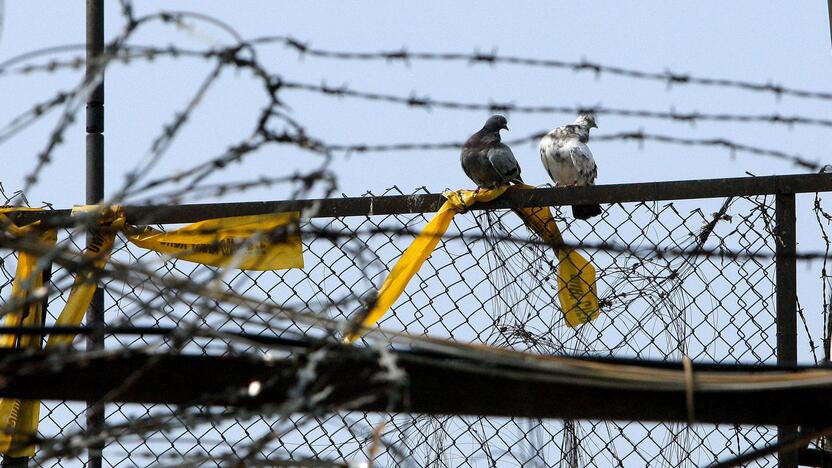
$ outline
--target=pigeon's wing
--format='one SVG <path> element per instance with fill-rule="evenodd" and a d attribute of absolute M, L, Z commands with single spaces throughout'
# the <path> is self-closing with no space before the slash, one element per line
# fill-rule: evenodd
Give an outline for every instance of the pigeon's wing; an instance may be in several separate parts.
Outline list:
<path fill-rule="evenodd" d="M 554 158 L 557 151 L 554 138 L 549 134 L 542 137 L 539 143 L 539 151 L 542 163 L 547 173 L 554 182 L 556 182 L 556 169 L 553 158 Z"/>
<path fill-rule="evenodd" d="M 580 142 L 570 147 L 570 157 L 577 173 L 577 185 L 593 185 L 597 176 L 597 167 L 592 154 L 588 146 Z"/>
<path fill-rule="evenodd" d="M 554 183 L 561 185 L 569 185 L 576 184 L 578 176 L 577 171 L 571 156 L 572 148 L 578 142 L 574 137 L 563 131 L 563 127 L 555 129 L 547 135 L 542 138 L 539 146 L 541 159 L 545 168 Z"/>
<path fill-rule="evenodd" d="M 460 157 L 461 165 L 465 173 L 469 178 L 473 180 L 474 178 L 471 171 L 470 164 L 470 159 L 474 156 L 473 152 L 474 150 L 467 148 L 463 147 Z"/>
<path fill-rule="evenodd" d="M 506 144 L 499 143 L 488 150 L 487 157 L 492 166 L 505 180 L 513 182 L 522 183 L 520 167 L 511 150 Z"/>

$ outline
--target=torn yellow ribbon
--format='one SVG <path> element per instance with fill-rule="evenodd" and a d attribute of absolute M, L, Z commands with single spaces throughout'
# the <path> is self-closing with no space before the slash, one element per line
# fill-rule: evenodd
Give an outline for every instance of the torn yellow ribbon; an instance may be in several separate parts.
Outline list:
<path fill-rule="evenodd" d="M 232 266 L 244 270 L 257 270 L 261 271 L 294 268 L 303 268 L 304 264 L 298 225 L 300 216 L 298 212 L 233 217 L 213 219 L 195 223 L 174 231 L 163 232 L 148 226 L 142 229 L 130 228 L 126 230 L 128 240 L 137 246 L 176 257 L 183 260 L 220 267 Z"/>
<path fill-rule="evenodd" d="M 76 326 L 80 325 L 88 309 L 97 287 L 97 282 L 95 272 L 103 270 L 109 260 L 116 235 L 124 226 L 124 219 L 122 211 L 118 206 L 104 208 L 94 207 L 87 209 L 73 209 L 73 215 L 93 210 L 101 210 L 98 214 L 98 225 L 87 245 L 84 255 L 91 266 L 90 269 L 84 269 L 76 275 L 70 294 L 62 311 L 55 322 L 55 326 Z M 75 336 L 67 334 L 50 335 L 47 342 L 47 347 L 71 345 Z"/>
<path fill-rule="evenodd" d="M 0 452 L 9 457 L 30 457 L 34 455 L 35 445 L 31 442 L 37 434 L 41 401 L 4 398 L 0 400 Z M 31 295 L 42 290 L 43 284 L 43 272 L 36 269 L 38 257 L 26 252 L 20 252 L 14 281 L 12 287 L 12 300 L 24 304 L 20 309 L 8 313 L 3 320 L 3 327 L 38 327 L 44 324 L 43 300 L 32 300 Z M 36 231 L 36 225 L 16 227 L 4 214 L 18 209 L 0 209 L 0 217 L 10 232 L 17 237 L 27 236 L 42 243 L 47 247 L 55 246 L 56 238 L 56 230 Z M 38 335 L 20 335 L 9 334 L 0 336 L 0 348 L 19 348 L 41 349 L 42 337 Z M 22 209 L 26 211 L 36 211 L 36 209 Z"/>
<path fill-rule="evenodd" d="M 125 231 L 129 241 L 143 248 L 171 255 L 180 259 L 215 266 L 226 266 L 231 263 L 240 269 L 263 270 L 303 267 L 303 261 L 300 238 L 296 228 L 286 239 L 273 238 L 269 235 L 280 227 L 299 222 L 299 213 L 290 213 L 222 218 L 199 222 L 171 232 L 164 232 L 148 227 L 141 229 L 126 225 L 122 208 L 117 206 L 105 207 L 90 205 L 73 208 L 73 215 L 98 211 L 99 226 L 85 254 L 92 262 L 94 270 L 102 270 L 108 261 L 117 231 Z M 93 271 L 86 271 L 77 275 L 65 307 L 56 321 L 56 326 L 76 326 L 81 324 L 96 288 Z M 46 346 L 70 345 L 74 339 L 74 335 L 51 335 Z M 252 236 L 262 235 L 263 239 L 252 242 Z"/>
<path fill-rule="evenodd" d="M 448 191 L 442 194 L 448 199 L 409 247 L 405 250 L 380 288 L 374 304 L 362 321 L 359 330 L 347 335 L 343 341 L 351 343 L 360 337 L 367 328 L 375 324 L 393 305 L 403 292 L 408 283 L 419 270 L 424 262 L 432 253 L 441 238 L 447 230 L 455 214 L 463 212 L 475 203 L 494 200 L 509 189 L 531 189 L 535 187 L 525 185 L 508 187 L 504 186 L 492 189 Z M 548 207 L 514 209 L 534 232 L 554 248 L 559 261 L 557 277 L 560 302 L 567 324 L 571 327 L 593 320 L 600 315 L 594 267 L 575 251 L 564 246 L 562 238 Z"/>
<path fill-rule="evenodd" d="M 572 328 L 596 319 L 600 314 L 600 309 L 598 299 L 596 277 L 596 270 L 586 259 L 573 249 L 565 246 L 560 232 L 548 207 L 535 207 L 514 210 L 523 220 L 526 225 L 544 241 L 553 247 L 559 262 L 557 272 L 558 295 L 562 311 L 567 325 Z M 512 186 L 512 189 L 530 189 L 535 188 L 527 185 Z"/>
<path fill-rule="evenodd" d="M 476 191 L 449 191 L 442 194 L 448 199 L 412 243 L 401 256 L 379 290 L 377 298 L 372 308 L 362 322 L 361 327 L 365 328 L 374 324 L 386 313 L 402 293 L 411 279 L 419 270 L 424 262 L 432 253 L 442 236 L 447 230 L 455 214 L 464 210 L 473 203 L 493 200 L 503 193 L 507 187 Z M 349 334 L 344 340 L 350 344 L 361 336 L 359 332 Z"/>

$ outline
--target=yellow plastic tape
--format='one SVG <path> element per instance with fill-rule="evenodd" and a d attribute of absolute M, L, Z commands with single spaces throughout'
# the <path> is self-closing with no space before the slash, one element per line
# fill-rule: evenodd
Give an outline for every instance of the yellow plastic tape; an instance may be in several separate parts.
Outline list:
<path fill-rule="evenodd" d="M 127 229 L 127 239 L 137 246 L 174 256 L 180 259 L 203 264 L 224 267 L 229 265 L 245 270 L 270 270 L 294 268 L 304 268 L 302 246 L 298 228 L 299 212 L 282 213 L 212 219 L 200 222 L 169 232 L 163 232 L 150 227 L 142 229 Z M 288 228 L 288 234 L 275 239 L 274 233 L 282 228 Z"/>
<path fill-rule="evenodd" d="M 30 457 L 34 455 L 36 445 L 29 443 L 37 434 L 40 406 L 40 400 L 25 400 L 2 398 L 0 402 L 0 453 L 10 457 Z M 35 272 L 37 257 L 25 252 L 19 252 L 15 277 L 12 288 L 12 301 L 26 301 L 31 293 L 43 287 L 43 275 L 41 271 Z M 43 308 L 41 300 L 26 305 L 19 310 L 7 314 L 3 320 L 3 325 L 7 327 L 27 326 L 32 327 L 42 326 L 44 322 Z M 42 341 L 41 335 L 1 335 L 0 340 L 0 348 L 29 348 L 40 349 Z M 49 230 L 39 233 L 39 241 L 50 247 L 56 243 L 56 230 Z M 32 232 L 34 228 L 30 225 L 16 230 L 17 234 Z M 2 212 L 9 212 L 5 208 Z M 28 288 L 24 285 L 29 282 Z"/>
<path fill-rule="evenodd" d="M 362 321 L 360 330 L 345 337 L 344 342 L 352 343 L 362 335 L 364 330 L 379 321 L 400 296 L 409 282 L 432 253 L 441 237 L 447 230 L 455 214 L 464 211 L 474 203 L 490 201 L 500 196 L 508 189 L 532 189 L 532 186 L 522 185 L 474 191 L 467 190 L 449 191 L 442 194 L 448 199 L 399 259 L 379 290 L 375 304 Z M 536 207 L 515 210 L 527 226 L 554 248 L 559 262 L 557 277 L 560 303 L 568 326 L 573 327 L 593 320 L 600 315 L 594 267 L 574 250 L 564 247 L 561 234 L 548 207 Z"/>
<path fill-rule="evenodd" d="M 596 319 L 600 314 L 600 310 L 597 291 L 596 274 L 595 268 L 582 256 L 573 249 L 563 249 L 558 251 L 559 266 L 557 274 L 558 294 L 567 325 L 572 328 Z"/>
<path fill-rule="evenodd" d="M 12 222 L 12 220 L 7 217 L 8 214 L 12 214 L 18 212 L 33 212 L 42 211 L 44 210 L 41 208 L 11 207 L 5 206 L 0 208 L 0 227 L 9 234 L 15 237 L 23 237 L 39 227 L 40 221 L 26 225 L 21 227 Z"/>
<path fill-rule="evenodd" d="M 419 270 L 424 262 L 432 253 L 441 238 L 447 230 L 456 213 L 463 211 L 476 202 L 493 200 L 503 193 L 507 187 L 500 187 L 496 189 L 481 190 L 477 192 L 468 190 L 450 191 L 442 194 L 448 199 L 402 255 L 397 262 L 379 290 L 376 302 L 362 322 L 361 327 L 366 328 L 376 323 L 390 308 L 400 296 L 409 282 Z M 344 339 L 348 343 L 352 343 L 362 335 L 360 331 L 349 335 Z"/>
<path fill-rule="evenodd" d="M 97 286 L 96 278 L 92 271 L 87 270 L 77 273 L 70 294 L 62 311 L 55 322 L 55 326 L 76 326 L 80 325 L 88 309 Z M 104 226 L 97 231 L 84 254 L 87 258 L 92 259 L 92 265 L 95 270 L 102 270 L 109 259 L 114 242 L 116 231 L 113 227 Z M 69 346 L 74 339 L 74 335 L 63 334 L 59 335 L 50 335 L 47 342 L 47 347 L 60 346 Z"/>
<path fill-rule="evenodd" d="M 567 325 L 572 328 L 595 319 L 600 315 L 596 278 L 596 270 L 586 259 L 573 249 L 565 246 L 560 232 L 548 207 L 534 207 L 515 210 L 527 226 L 537 234 L 540 238 L 553 247 L 559 261 L 557 272 L 558 297 Z M 512 189 L 532 189 L 532 186 L 524 185 L 522 186 L 513 186 Z"/>
<path fill-rule="evenodd" d="M 124 218 L 121 208 L 117 206 L 107 207 L 101 207 L 94 205 L 73 207 L 72 215 L 100 210 L 98 220 L 100 224 L 96 230 L 84 253 L 88 260 L 92 261 L 93 270 L 101 270 L 108 262 L 116 234 L 124 225 Z M 77 274 L 65 306 L 55 322 L 55 326 L 76 326 L 80 325 L 86 313 L 97 286 L 97 282 L 92 271 L 86 270 Z M 74 339 L 75 335 L 50 335 L 47 342 L 47 347 L 60 346 L 69 346 Z"/>

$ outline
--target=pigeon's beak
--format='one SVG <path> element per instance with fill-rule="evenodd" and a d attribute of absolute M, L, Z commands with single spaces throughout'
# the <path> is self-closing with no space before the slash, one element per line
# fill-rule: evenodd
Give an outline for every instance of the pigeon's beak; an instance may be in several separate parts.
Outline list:
<path fill-rule="evenodd" d="M 590 126 L 590 128 L 598 128 L 597 124 L 596 124 L 593 122 Z"/>
<path fill-rule="evenodd" d="M 503 125 L 501 128 L 507 131 L 509 131 L 509 129 L 507 125 Z"/>

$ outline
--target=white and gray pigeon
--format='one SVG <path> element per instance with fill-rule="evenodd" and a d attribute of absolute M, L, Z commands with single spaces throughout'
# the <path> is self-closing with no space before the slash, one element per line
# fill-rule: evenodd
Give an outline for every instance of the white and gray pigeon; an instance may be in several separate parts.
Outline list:
<path fill-rule="evenodd" d="M 521 169 L 510 148 L 501 142 L 500 129 L 508 130 L 506 117 L 499 115 L 494 115 L 488 119 L 482 129 L 472 135 L 463 146 L 461 152 L 461 165 L 467 176 L 480 188 L 494 188 L 511 183 L 523 183 L 521 176 Z"/>
<path fill-rule="evenodd" d="M 554 129 L 541 138 L 539 145 L 540 156 L 544 167 L 556 186 L 583 186 L 594 185 L 597 174 L 597 168 L 591 152 L 587 145 L 591 128 L 597 128 L 595 116 L 591 113 L 581 113 L 573 124 L 560 127 Z M 601 205 L 596 204 L 588 205 L 572 205 L 572 213 L 575 218 L 585 220 L 602 213 Z"/>

